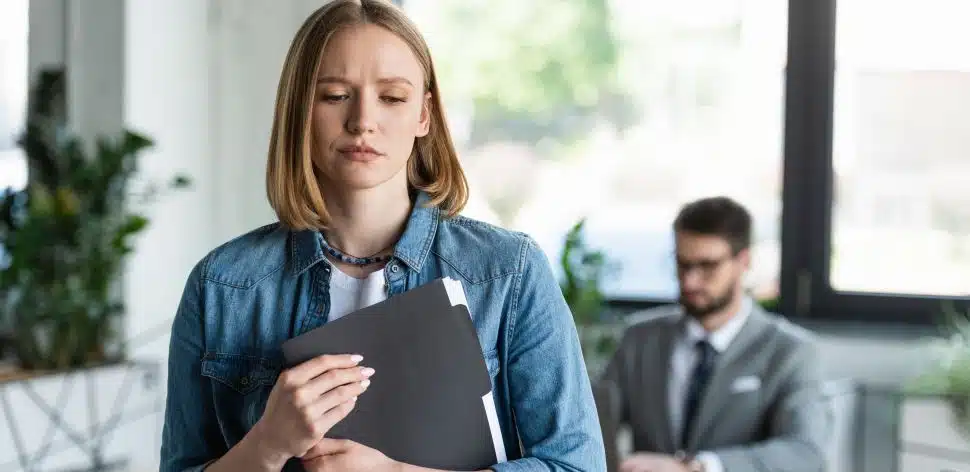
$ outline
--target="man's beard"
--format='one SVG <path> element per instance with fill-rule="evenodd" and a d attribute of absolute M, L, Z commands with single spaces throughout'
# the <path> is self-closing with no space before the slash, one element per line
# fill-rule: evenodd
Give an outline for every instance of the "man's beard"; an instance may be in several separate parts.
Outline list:
<path fill-rule="evenodd" d="M 682 293 L 679 301 L 683 308 L 685 313 L 701 322 L 711 315 L 722 310 L 730 305 L 735 299 L 735 292 L 733 283 L 724 293 L 710 299 L 710 302 L 701 306 L 693 305 Z"/>

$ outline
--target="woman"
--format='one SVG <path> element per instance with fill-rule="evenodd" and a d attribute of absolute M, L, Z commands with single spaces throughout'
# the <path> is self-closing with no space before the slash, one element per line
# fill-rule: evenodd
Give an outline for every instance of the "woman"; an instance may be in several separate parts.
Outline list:
<path fill-rule="evenodd" d="M 291 469 L 338 471 L 425 470 L 392 461 L 382 453 L 356 443 L 323 438 L 330 427 L 352 411 L 355 398 L 381 377 L 356 355 L 324 356 L 282 371 L 281 345 L 285 340 L 387 297 L 445 276 L 462 280 L 492 384 L 509 461 L 494 465 L 495 472 L 527 470 L 588 471 L 605 470 L 604 450 L 595 408 L 574 325 L 545 257 L 529 237 L 458 216 L 467 198 L 467 185 L 445 122 L 429 50 L 417 30 L 398 8 L 379 0 L 335 0 L 312 14 L 294 37 L 282 71 L 268 158 L 267 195 L 281 222 L 252 231 L 213 250 L 190 273 L 172 330 L 167 403 L 162 448 L 162 471 L 253 471 Z"/>

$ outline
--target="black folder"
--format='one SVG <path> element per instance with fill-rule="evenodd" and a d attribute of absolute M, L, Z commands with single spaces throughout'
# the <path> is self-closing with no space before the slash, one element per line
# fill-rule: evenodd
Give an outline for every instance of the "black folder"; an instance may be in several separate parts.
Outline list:
<path fill-rule="evenodd" d="M 285 342 L 282 347 L 287 364 L 292 366 L 323 354 L 361 354 L 364 358 L 361 365 L 374 368 L 376 372 L 367 391 L 360 395 L 352 412 L 327 433 L 327 437 L 352 440 L 378 450 L 392 459 L 414 465 L 438 469 L 481 470 L 506 460 L 503 441 L 498 425 L 489 376 L 460 282 L 453 279 L 438 279 L 427 284 L 389 298 L 382 302 L 354 312 Z"/>

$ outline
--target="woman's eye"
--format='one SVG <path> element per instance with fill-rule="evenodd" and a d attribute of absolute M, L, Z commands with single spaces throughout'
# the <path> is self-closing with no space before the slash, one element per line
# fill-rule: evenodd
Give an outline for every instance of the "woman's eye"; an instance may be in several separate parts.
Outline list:
<path fill-rule="evenodd" d="M 341 94 L 323 94 L 323 100 L 329 102 L 334 103 L 338 103 L 344 101 L 349 98 L 349 95 Z"/>
<path fill-rule="evenodd" d="M 401 103 L 406 102 L 406 98 L 397 97 L 393 96 L 385 96 L 381 98 L 386 102 L 391 103 Z"/>

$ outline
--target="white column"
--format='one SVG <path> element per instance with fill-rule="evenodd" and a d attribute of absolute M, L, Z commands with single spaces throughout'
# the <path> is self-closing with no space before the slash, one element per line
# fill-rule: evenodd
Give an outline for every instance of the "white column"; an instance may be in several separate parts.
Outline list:
<path fill-rule="evenodd" d="M 66 3 L 66 44 L 65 56 L 68 77 L 69 119 L 74 130 L 87 143 L 91 143 L 96 136 L 104 134 L 109 136 L 116 135 L 123 123 L 124 73 L 124 2 L 120 0 L 73 0 Z"/>
<path fill-rule="evenodd" d="M 66 0 L 30 0 L 28 14 L 28 67 L 31 84 L 39 69 L 47 67 L 62 67 L 65 63 L 66 33 Z"/>
<path fill-rule="evenodd" d="M 140 158 L 140 176 L 144 182 L 166 183 L 177 173 L 185 173 L 192 181 L 192 188 L 162 195 L 143 211 L 150 217 L 150 226 L 139 238 L 136 253 L 131 257 L 125 281 L 129 333 L 133 336 L 153 330 L 167 333 L 187 276 L 192 267 L 216 243 L 213 239 L 212 217 L 216 210 L 213 201 L 213 151 L 210 138 L 212 126 L 209 117 L 208 25 L 206 4 L 197 0 L 127 0 L 125 21 L 124 119 L 127 127 L 152 139 L 156 144 Z M 167 336 L 161 336 L 150 342 L 136 345 L 134 354 L 162 359 L 167 357 Z"/>
<path fill-rule="evenodd" d="M 265 187 L 266 158 L 279 76 L 290 41 L 305 18 L 326 2 L 319 0 L 291 0 L 284 2 L 268 2 L 261 0 L 239 0 L 227 1 L 211 0 L 211 54 L 213 71 L 212 106 L 216 158 L 218 194 L 217 235 L 222 240 L 276 220 L 267 202 Z"/>
<path fill-rule="evenodd" d="M 214 196 L 215 156 L 211 137 L 215 127 L 210 116 L 211 93 L 209 19 L 207 2 L 196 0 L 126 0 L 124 10 L 124 73 L 123 114 L 126 127 L 151 138 L 156 144 L 140 157 L 140 181 L 165 184 L 177 173 L 185 173 L 192 181 L 191 188 L 164 194 L 141 211 L 150 218 L 150 225 L 138 238 L 136 251 L 129 260 L 124 281 L 128 339 L 137 339 L 129 352 L 132 357 L 160 361 L 164 372 L 167 360 L 170 329 L 188 275 L 194 265 L 215 245 L 214 216 L 217 212 Z M 162 418 L 161 414 L 138 428 L 141 438 L 128 443 L 133 470 L 157 470 Z M 163 371 L 160 387 L 164 391 L 166 378 Z"/>

